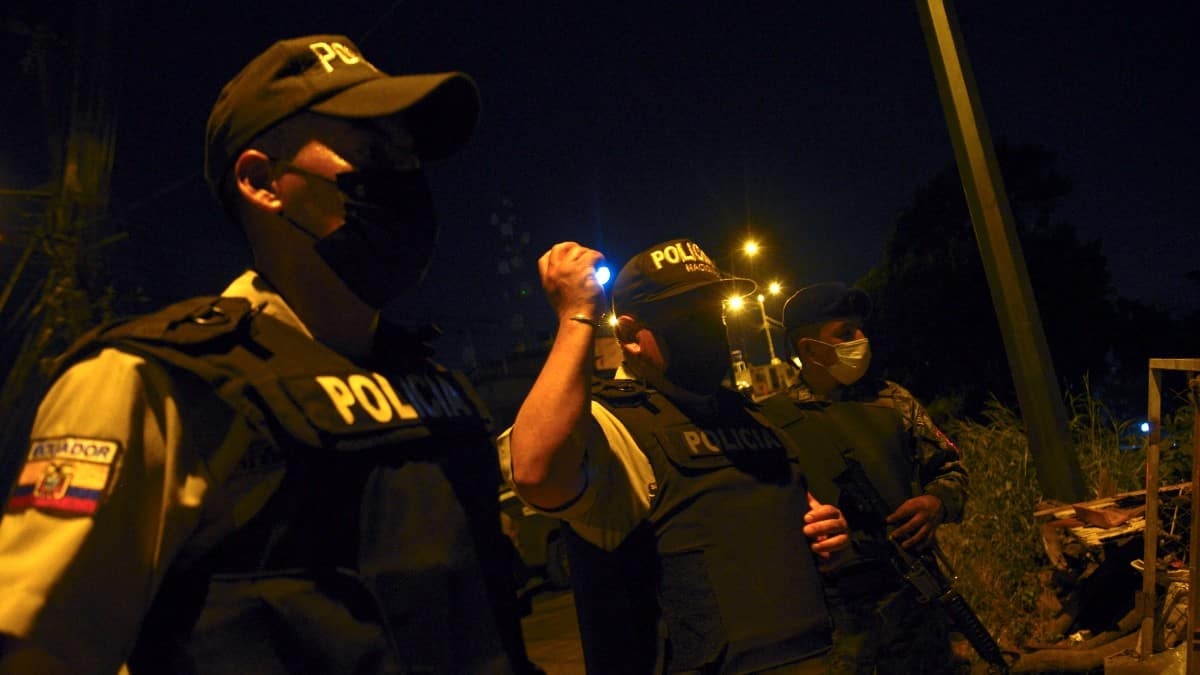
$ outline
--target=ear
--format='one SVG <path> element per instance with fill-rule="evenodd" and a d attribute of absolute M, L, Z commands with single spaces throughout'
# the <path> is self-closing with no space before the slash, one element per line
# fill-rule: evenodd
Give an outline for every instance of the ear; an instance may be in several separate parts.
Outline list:
<path fill-rule="evenodd" d="M 813 339 L 806 337 L 801 337 L 795 343 L 794 350 L 797 357 L 803 362 L 807 362 L 813 358 L 817 344 Z"/>
<path fill-rule="evenodd" d="M 247 149 L 242 152 L 235 161 L 232 171 L 238 192 L 245 201 L 255 208 L 276 213 L 282 208 L 282 203 L 276 191 L 271 160 L 265 153 L 255 149 Z"/>
<path fill-rule="evenodd" d="M 628 315 L 620 315 L 614 328 L 616 336 L 624 351 L 630 354 L 640 354 L 641 347 L 637 339 L 637 335 L 638 331 L 642 330 L 642 326 L 632 317 Z"/>

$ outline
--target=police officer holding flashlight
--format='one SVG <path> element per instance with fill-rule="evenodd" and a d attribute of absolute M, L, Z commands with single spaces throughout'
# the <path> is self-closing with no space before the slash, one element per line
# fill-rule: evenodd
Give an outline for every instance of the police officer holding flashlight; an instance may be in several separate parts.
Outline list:
<path fill-rule="evenodd" d="M 613 596 L 638 592 L 653 593 L 666 632 L 660 660 L 668 673 L 823 672 L 820 656 L 829 646 L 829 619 L 824 607 L 817 566 L 846 545 L 845 522 L 836 508 L 814 502 L 797 467 L 798 448 L 768 422 L 757 405 L 721 385 L 730 365 L 721 304 L 728 292 L 749 292 L 748 284 L 722 277 L 709 256 L 690 238 L 663 241 L 634 256 L 618 273 L 613 289 L 617 333 L 625 359 L 614 380 L 592 381 L 592 353 L 597 320 L 606 308 L 604 293 L 593 274 L 602 254 L 573 242 L 558 243 L 538 261 L 543 287 L 559 318 L 559 329 L 546 362 L 511 427 L 500 439 L 501 465 L 522 499 L 533 508 L 566 521 L 577 534 L 599 549 L 613 551 L 645 534 L 651 543 L 642 563 L 651 580 L 648 588 L 612 587 Z"/>

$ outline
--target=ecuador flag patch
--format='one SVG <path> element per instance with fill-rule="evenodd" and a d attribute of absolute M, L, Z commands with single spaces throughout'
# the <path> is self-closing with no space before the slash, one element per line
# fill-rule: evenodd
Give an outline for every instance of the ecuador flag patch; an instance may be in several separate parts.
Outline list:
<path fill-rule="evenodd" d="M 31 507 L 67 513 L 89 515 L 95 512 L 108 487 L 120 450 L 119 443 L 103 440 L 67 437 L 61 438 L 34 440 L 7 506 L 7 511 L 12 512 Z"/>

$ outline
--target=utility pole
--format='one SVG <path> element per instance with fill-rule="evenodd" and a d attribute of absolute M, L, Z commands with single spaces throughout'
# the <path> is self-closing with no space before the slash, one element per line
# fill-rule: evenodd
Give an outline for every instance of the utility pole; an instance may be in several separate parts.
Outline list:
<path fill-rule="evenodd" d="M 917 0 L 917 5 L 980 252 L 999 323 L 1040 484 L 1045 496 L 1070 503 L 1085 499 L 1085 487 L 1068 428 L 1065 407 L 1053 367 L 1010 208 L 976 86 L 951 0 Z"/>

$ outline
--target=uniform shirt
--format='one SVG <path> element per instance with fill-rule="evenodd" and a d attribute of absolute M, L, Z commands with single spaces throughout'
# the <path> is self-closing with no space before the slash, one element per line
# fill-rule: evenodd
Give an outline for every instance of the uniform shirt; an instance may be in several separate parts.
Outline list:
<path fill-rule="evenodd" d="M 79 672 L 117 672 L 135 643 L 143 617 L 173 559 L 198 554 L 249 519 L 266 502 L 282 480 L 283 465 L 265 445 L 257 441 L 247 425 L 197 379 L 171 376 L 161 364 L 109 347 L 73 365 L 56 380 L 41 403 L 31 433 L 31 446 L 0 525 L 0 632 L 23 637 L 65 660 Z M 230 285 L 224 295 L 247 298 L 253 306 L 312 337 L 294 313 L 257 273 L 247 271 Z"/>
<path fill-rule="evenodd" d="M 533 509 L 548 516 L 568 521 L 578 534 L 589 542 L 608 550 L 616 548 L 635 527 L 648 516 L 655 478 L 649 461 L 625 426 L 608 410 L 593 399 L 590 409 L 594 427 L 585 456 L 586 487 L 578 497 L 563 508 L 552 510 L 541 509 L 526 502 Z M 506 482 L 520 497 L 520 493 L 513 483 L 510 438 L 512 427 L 500 434 L 498 447 L 502 472 Z M 632 379 L 623 368 L 618 369 L 614 379 Z"/>
<path fill-rule="evenodd" d="M 943 502 L 946 522 L 961 522 L 968 494 L 968 475 L 957 447 L 934 423 L 928 413 L 912 393 L 896 382 L 886 380 L 860 383 L 840 389 L 838 401 L 853 401 L 888 406 L 897 410 L 909 435 L 913 461 L 923 478 L 922 493 L 938 497 Z M 813 392 L 801 377 L 787 392 L 792 398 L 802 403 L 818 404 L 832 400 L 828 397 Z"/>

